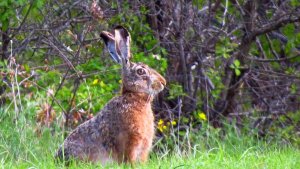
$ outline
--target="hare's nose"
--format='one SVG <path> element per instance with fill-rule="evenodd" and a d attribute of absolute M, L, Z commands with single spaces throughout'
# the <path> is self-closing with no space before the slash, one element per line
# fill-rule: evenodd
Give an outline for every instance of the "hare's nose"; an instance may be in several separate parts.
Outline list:
<path fill-rule="evenodd" d="M 164 86 L 166 86 L 166 81 L 163 77 L 162 80 L 159 82 Z"/>
<path fill-rule="evenodd" d="M 152 76 L 154 84 L 155 82 L 156 84 L 154 85 L 159 86 L 161 87 L 159 88 L 164 88 L 166 86 L 166 82 L 165 78 L 158 73 L 159 72 L 154 71 L 152 72 L 154 76 Z"/>
<path fill-rule="evenodd" d="M 164 76 L 163 78 L 160 74 L 158 77 L 158 81 L 159 81 L 161 85 L 166 86 L 166 80 L 164 78 Z"/>

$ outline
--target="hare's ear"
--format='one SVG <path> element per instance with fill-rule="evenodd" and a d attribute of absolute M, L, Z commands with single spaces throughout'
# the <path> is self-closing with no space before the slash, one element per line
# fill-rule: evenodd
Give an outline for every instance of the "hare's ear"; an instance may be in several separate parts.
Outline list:
<path fill-rule="evenodd" d="M 127 66 L 129 65 L 129 61 L 131 56 L 130 49 L 131 38 L 129 32 L 122 26 L 117 26 L 114 28 L 115 34 L 115 38 L 117 53 L 118 51 L 119 56 L 121 56 L 122 60 L 122 62 L 123 66 Z"/>
<path fill-rule="evenodd" d="M 109 52 L 111 56 L 114 61 L 120 64 L 122 64 L 122 62 L 120 56 L 117 52 L 116 47 L 116 43 L 115 38 L 111 33 L 104 31 L 102 31 L 100 35 L 100 36 L 103 40 L 108 49 Z"/>

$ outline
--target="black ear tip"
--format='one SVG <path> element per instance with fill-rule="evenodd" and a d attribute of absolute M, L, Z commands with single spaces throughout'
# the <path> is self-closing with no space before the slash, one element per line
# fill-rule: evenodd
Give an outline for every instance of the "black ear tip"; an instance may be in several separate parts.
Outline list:
<path fill-rule="evenodd" d="M 122 29 L 127 30 L 125 27 L 121 25 L 118 25 L 113 28 L 115 29 Z"/>
<path fill-rule="evenodd" d="M 101 31 L 100 36 L 103 40 L 105 43 L 106 45 L 109 39 L 107 35 L 105 33 L 102 32 Z"/>
<path fill-rule="evenodd" d="M 100 35 L 101 38 L 104 39 L 108 39 L 107 35 L 103 32 L 101 32 Z"/>
<path fill-rule="evenodd" d="M 122 25 L 118 25 L 114 27 L 114 30 L 119 30 L 123 35 L 124 36 L 126 37 L 129 36 L 128 30 L 123 26 Z"/>

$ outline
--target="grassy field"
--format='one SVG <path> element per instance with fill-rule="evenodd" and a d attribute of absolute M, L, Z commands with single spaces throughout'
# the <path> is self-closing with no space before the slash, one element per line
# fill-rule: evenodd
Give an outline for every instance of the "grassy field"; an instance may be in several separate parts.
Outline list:
<path fill-rule="evenodd" d="M 199 137 L 198 143 L 189 147 L 189 150 L 179 150 L 169 151 L 167 147 L 163 150 L 157 150 L 152 153 L 149 161 L 145 164 L 137 164 L 134 168 L 167 168 L 210 168 L 214 169 L 219 168 L 269 168 L 282 168 L 295 169 L 300 167 L 300 150 L 288 144 L 279 143 L 275 141 L 267 143 L 250 136 L 237 134 L 237 132 L 231 131 L 227 131 L 229 132 L 221 137 L 213 136 Z M 25 168 L 66 168 L 61 164 L 56 164 L 53 159 L 53 155 L 58 147 L 63 141 L 62 132 L 57 128 L 48 129 L 46 128 L 39 129 L 31 115 L 19 115 L 18 120 L 14 120 L 15 114 L 11 112 L 6 112 L 2 109 L 0 117 L 0 166 L 3 168 L 16 168 L 20 169 Z M 68 168 L 102 168 L 100 164 L 74 163 Z M 130 168 L 132 166 L 112 164 L 103 168 Z M 181 143 L 186 145 L 186 142 Z M 198 133 L 191 133 L 195 135 Z"/>

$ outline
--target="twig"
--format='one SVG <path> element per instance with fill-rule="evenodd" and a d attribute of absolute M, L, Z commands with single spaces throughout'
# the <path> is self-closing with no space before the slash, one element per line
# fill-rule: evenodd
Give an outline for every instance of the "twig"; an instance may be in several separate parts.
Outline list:
<path fill-rule="evenodd" d="M 276 59 L 262 59 L 255 57 L 251 57 L 251 58 L 249 57 L 245 57 L 246 59 L 258 62 L 280 62 L 289 60 L 294 59 L 298 57 L 300 57 L 300 55 L 298 55 L 294 56 L 288 57 Z"/>
<path fill-rule="evenodd" d="M 225 26 L 226 20 L 226 16 L 228 8 L 228 0 L 226 0 L 225 5 L 225 7 L 223 15 L 222 27 Z"/>
<path fill-rule="evenodd" d="M 14 33 L 10 38 L 11 39 L 13 39 L 17 34 L 20 30 L 24 24 L 33 6 L 33 4 L 35 1 L 36 0 L 32 0 L 28 9 L 21 23 L 17 29 Z"/>

